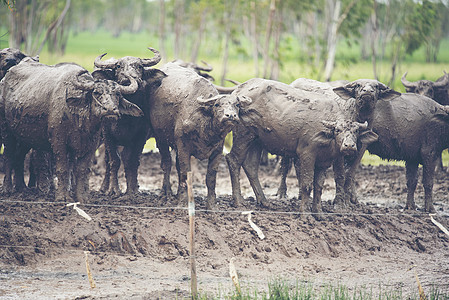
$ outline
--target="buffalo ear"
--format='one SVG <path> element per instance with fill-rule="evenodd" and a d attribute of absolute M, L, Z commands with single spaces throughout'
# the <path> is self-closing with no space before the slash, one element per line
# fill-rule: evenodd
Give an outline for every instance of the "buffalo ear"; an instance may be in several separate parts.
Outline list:
<path fill-rule="evenodd" d="M 401 95 L 402 94 L 394 90 L 387 87 L 384 89 L 382 89 L 380 94 L 379 99 L 381 99 L 385 101 L 389 101 L 392 100 L 397 97 Z"/>
<path fill-rule="evenodd" d="M 326 130 L 322 130 L 314 135 L 312 139 L 313 142 L 318 143 L 319 146 L 327 146 L 331 143 L 334 138 L 334 136 L 333 131 L 332 131 L 328 129 L 324 129 Z"/>
<path fill-rule="evenodd" d="M 142 110 L 136 105 L 133 103 L 129 101 L 124 98 L 121 98 L 119 102 L 119 110 L 121 114 L 129 115 L 135 117 L 142 117 L 144 114 Z"/>
<path fill-rule="evenodd" d="M 353 98 L 353 92 L 352 88 L 344 86 L 340 87 L 337 87 L 333 89 L 334 93 L 335 93 L 341 98 L 345 100 L 347 100 L 351 98 Z"/>
<path fill-rule="evenodd" d="M 70 109 L 77 108 L 83 108 L 87 106 L 87 96 L 88 92 L 71 86 L 70 85 L 67 89 L 66 87 L 65 99 L 67 104 Z"/>
<path fill-rule="evenodd" d="M 160 86 L 163 79 L 168 76 L 164 73 L 164 72 L 154 68 L 145 68 L 144 70 L 143 79 L 150 85 Z"/>
<path fill-rule="evenodd" d="M 202 107 L 207 109 L 213 107 L 218 100 L 227 96 L 221 95 L 217 95 L 212 97 L 204 99 L 202 96 L 198 97 L 197 100 L 201 107 Z"/>
<path fill-rule="evenodd" d="M 91 73 L 94 78 L 96 79 L 113 80 L 115 79 L 115 73 L 113 70 L 109 69 L 96 69 Z"/>
<path fill-rule="evenodd" d="M 445 105 L 440 108 L 439 109 L 438 107 L 433 115 L 432 120 L 434 120 L 438 122 L 442 122 L 446 124 L 449 123 L 449 105 Z"/>
<path fill-rule="evenodd" d="M 367 130 L 360 133 L 359 137 L 359 141 L 363 144 L 368 145 L 378 140 L 378 135 L 374 132 L 371 130 Z"/>

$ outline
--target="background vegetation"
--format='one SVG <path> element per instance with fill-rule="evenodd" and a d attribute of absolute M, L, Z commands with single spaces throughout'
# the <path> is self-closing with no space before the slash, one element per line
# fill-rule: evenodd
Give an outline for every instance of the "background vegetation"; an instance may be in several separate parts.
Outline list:
<path fill-rule="evenodd" d="M 18 48 L 31 55 L 40 54 L 42 62 L 73 61 L 91 69 L 94 57 L 104 52 L 117 57 L 128 55 L 141 56 L 151 55 L 145 47 L 151 46 L 162 52 L 165 61 L 177 58 L 194 62 L 205 60 L 215 67 L 214 75 L 218 82 L 224 84 L 223 79 L 228 78 L 244 81 L 252 77 L 261 77 L 290 82 L 300 76 L 323 80 L 374 78 L 401 90 L 398 79 L 407 69 L 410 80 L 425 79 L 435 80 L 449 64 L 448 40 L 449 28 L 449 7 L 448 0 L 282 0 L 116 0 L 2 0 L 0 7 L 0 48 L 8 46 Z"/>
<path fill-rule="evenodd" d="M 100 54 L 107 52 L 106 58 L 129 56 L 146 57 L 153 55 L 146 47 L 154 47 L 162 53 L 164 63 L 177 58 L 193 62 L 206 61 L 215 68 L 211 73 L 218 84 L 231 85 L 223 80 L 228 78 L 243 82 L 253 77 L 264 77 L 288 83 L 300 77 L 324 80 L 375 78 L 404 93 L 400 78 L 406 70 L 410 81 L 422 79 L 436 80 L 449 70 L 449 0 L 258 0 L 92 0 L 1 0 L 0 5 L 0 48 L 15 47 L 30 55 L 40 54 L 41 63 L 52 64 L 65 61 L 78 63 L 89 70 L 93 70 L 93 60 Z M 364 163 L 379 164 L 378 159 L 366 155 Z M 445 162 L 449 159 L 446 151 Z"/>

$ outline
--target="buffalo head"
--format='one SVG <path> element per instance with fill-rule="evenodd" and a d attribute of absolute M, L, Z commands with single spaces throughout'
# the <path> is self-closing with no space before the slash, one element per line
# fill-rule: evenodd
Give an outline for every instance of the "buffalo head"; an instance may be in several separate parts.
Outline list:
<path fill-rule="evenodd" d="M 437 80 L 438 81 L 433 82 L 429 80 L 421 80 L 414 82 L 410 82 L 406 79 L 407 73 L 406 71 L 400 80 L 405 87 L 407 92 L 412 93 L 416 93 L 433 99 L 439 102 L 438 99 L 435 99 L 435 93 L 437 89 L 449 89 L 449 74 L 445 72 L 445 75 Z"/>
<path fill-rule="evenodd" d="M 333 89 L 334 92 L 343 99 L 347 99 L 354 98 L 356 101 L 356 107 L 357 111 L 362 112 L 368 112 L 373 111 L 377 101 L 380 100 L 390 100 L 402 94 L 391 89 L 377 80 L 364 79 L 360 79 L 349 83 L 343 86 L 339 87 Z"/>
<path fill-rule="evenodd" d="M 20 62 L 25 58 L 29 58 L 30 60 L 38 62 L 39 60 L 38 56 L 32 58 L 27 56 L 19 50 L 18 49 L 10 48 L 5 48 L 0 51 L 0 79 L 2 79 L 10 68 L 16 65 Z"/>
<path fill-rule="evenodd" d="M 120 85 L 114 81 L 101 79 L 95 79 L 86 71 L 82 71 L 76 75 L 73 84 L 74 88 L 67 88 L 66 93 L 66 101 L 69 107 L 81 109 L 88 107 L 92 108 L 95 115 L 102 118 L 105 117 L 111 117 L 116 119 L 122 114 L 130 115 L 136 117 L 143 116 L 143 113 L 138 106 L 126 100 L 123 95 L 135 93 L 138 87 L 137 81 L 132 78 L 129 78 L 131 84 L 127 86 Z M 80 92 L 80 90 L 85 92 Z"/>
<path fill-rule="evenodd" d="M 313 140 L 321 145 L 327 146 L 334 140 L 340 152 L 346 155 L 354 154 L 357 150 L 357 142 L 368 145 L 378 140 L 378 135 L 368 128 L 368 122 L 362 123 L 347 121 L 334 121 L 336 122 L 322 121 L 325 129 L 316 134 Z"/>
<path fill-rule="evenodd" d="M 236 123 L 240 121 L 239 114 L 241 106 L 244 108 L 252 102 L 251 98 L 245 96 L 232 94 L 230 95 L 220 95 L 214 96 L 210 98 L 204 99 L 200 96 L 197 100 L 200 105 L 201 109 L 207 114 L 212 115 L 214 126 L 216 128 L 229 128 L 228 133 Z"/>
<path fill-rule="evenodd" d="M 130 83 L 129 78 L 134 78 L 139 85 L 139 90 L 143 90 L 146 85 L 155 85 L 156 87 L 160 85 L 162 80 L 166 75 L 161 71 L 150 67 L 160 62 L 161 56 L 159 52 L 152 48 L 147 48 L 156 55 L 150 59 L 144 59 L 128 56 L 118 59 L 111 59 L 104 61 L 100 60 L 107 54 L 103 54 L 97 57 L 94 62 L 96 69 L 93 73 L 93 77 L 112 80 L 117 82 L 122 85 L 126 85 Z"/>

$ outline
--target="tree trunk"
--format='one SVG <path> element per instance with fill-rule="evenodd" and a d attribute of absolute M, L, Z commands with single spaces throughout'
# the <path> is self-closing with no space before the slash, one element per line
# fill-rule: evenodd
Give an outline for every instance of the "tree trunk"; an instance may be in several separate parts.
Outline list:
<path fill-rule="evenodd" d="M 175 29 L 174 27 L 175 33 L 174 55 L 176 59 L 181 58 L 182 44 L 182 30 L 184 14 L 184 0 L 176 0 L 175 3 L 174 13 L 175 21 Z"/>
<path fill-rule="evenodd" d="M 64 8 L 61 14 L 58 18 L 58 19 L 53 22 L 49 27 L 43 40 L 37 52 L 38 55 L 42 50 L 50 35 L 54 30 L 57 31 L 60 27 L 66 15 L 71 3 L 71 0 L 66 0 L 66 3 Z"/>
<path fill-rule="evenodd" d="M 229 43 L 231 36 L 231 30 L 230 26 L 225 26 L 225 35 L 224 48 L 223 55 L 222 68 L 221 81 L 220 83 L 223 87 L 227 72 L 227 67 L 229 51 Z M 225 1 L 224 18 L 225 21 L 224 24 L 231 24 L 233 17 L 235 6 L 235 5 L 229 3 L 232 1 Z M 229 6 L 233 6 L 232 7 L 229 11 Z"/>
<path fill-rule="evenodd" d="M 196 62 L 198 57 L 199 51 L 202 41 L 204 30 L 205 32 L 206 23 L 207 9 L 204 9 L 202 13 L 198 30 L 198 35 L 196 40 L 193 44 L 192 47 L 191 58 L 191 62 L 195 63 Z"/>
<path fill-rule="evenodd" d="M 164 59 L 166 57 L 165 48 L 165 40 L 166 36 L 165 31 L 165 0 L 160 0 L 160 4 L 159 21 L 159 50 L 161 54 L 161 55 Z"/>
<path fill-rule="evenodd" d="M 371 38 L 372 61 L 373 71 L 373 75 L 374 79 L 379 80 L 379 77 L 377 71 L 377 43 L 379 34 L 378 33 L 377 12 L 377 3 L 378 2 L 374 1 L 374 7 L 373 12 L 371 16 L 372 33 Z"/>
<path fill-rule="evenodd" d="M 268 17 L 266 28 L 266 33 L 264 46 L 263 53 L 264 68 L 263 71 L 263 78 L 267 78 L 269 66 L 271 64 L 269 54 L 270 43 L 272 30 L 273 25 L 272 27 L 274 17 L 276 10 L 276 0 L 271 0 L 269 16 Z"/>
<path fill-rule="evenodd" d="M 258 54 L 258 41 L 257 37 L 256 18 L 256 3 L 255 1 L 251 1 L 250 6 L 251 4 L 251 10 L 250 16 L 251 14 L 250 26 L 251 38 L 252 48 L 252 52 L 254 65 L 255 77 L 259 77 L 259 73 Z"/>
<path fill-rule="evenodd" d="M 278 10 L 276 16 L 275 21 L 276 19 L 275 25 L 274 38 L 273 61 L 271 72 L 270 79 L 274 80 L 278 80 L 279 79 L 280 67 L 279 62 L 280 64 L 280 55 L 279 50 L 281 38 L 282 30 L 282 17 L 281 10 Z"/>
<path fill-rule="evenodd" d="M 332 20 L 328 23 L 328 27 L 327 32 L 328 32 L 327 41 L 327 55 L 325 67 L 324 72 L 324 77 L 325 81 L 330 81 L 333 71 L 334 67 L 335 57 L 337 46 L 338 24 L 339 17 L 341 6 L 341 0 L 336 0 L 335 3 L 331 0 L 327 0 L 327 5 Z"/>

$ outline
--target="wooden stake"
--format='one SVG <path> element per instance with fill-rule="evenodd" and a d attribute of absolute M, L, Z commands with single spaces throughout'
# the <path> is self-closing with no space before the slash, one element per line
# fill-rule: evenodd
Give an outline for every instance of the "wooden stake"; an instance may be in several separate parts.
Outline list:
<path fill-rule="evenodd" d="M 190 256 L 190 260 L 191 282 L 191 293 L 192 299 L 197 299 L 197 278 L 196 274 L 195 251 L 195 246 L 194 248 L 195 240 L 195 218 L 194 220 L 195 212 L 195 205 L 192 188 L 192 173 L 190 170 L 187 174 L 187 185 L 188 201 L 189 223 L 189 242 L 190 250 L 189 248 Z"/>

